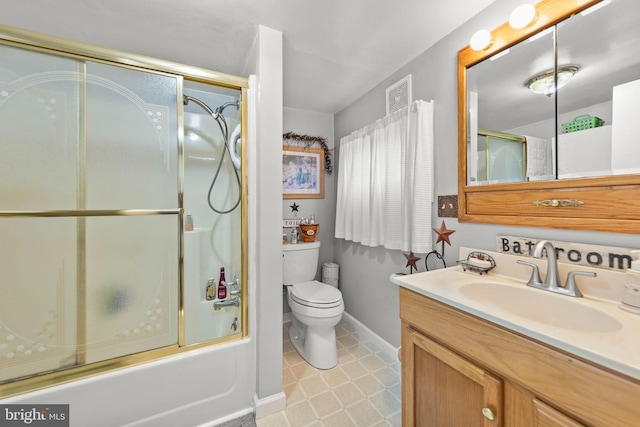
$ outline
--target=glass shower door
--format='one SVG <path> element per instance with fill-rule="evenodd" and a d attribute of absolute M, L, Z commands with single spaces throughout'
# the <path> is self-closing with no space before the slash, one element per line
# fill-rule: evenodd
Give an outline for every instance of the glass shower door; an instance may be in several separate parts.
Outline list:
<path fill-rule="evenodd" d="M 0 46 L 0 175 L 0 383 L 32 375 L 176 344 L 178 340 L 178 257 L 179 227 L 177 138 L 179 77 L 41 53 L 9 46 Z"/>
<path fill-rule="evenodd" d="M 37 61 L 30 60 L 22 49 L 0 46 L 0 121 L 0 211 L 76 210 L 77 189 L 79 128 L 76 113 L 79 108 L 79 85 L 71 80 L 59 80 L 56 76 L 78 74 L 78 63 L 71 59 L 39 54 Z M 0 382 L 76 364 L 77 336 L 77 224 L 75 218 L 39 218 L 8 217 L 0 219 L 0 340 Z"/>
<path fill-rule="evenodd" d="M 87 211 L 142 210 L 153 212 L 178 209 L 177 108 L 177 77 L 88 62 L 86 92 L 86 175 L 85 202 Z M 178 343 L 178 215 L 126 216 L 93 217 L 85 219 L 86 278 L 85 315 L 86 363 L 94 362 Z"/>
<path fill-rule="evenodd" d="M 240 134 L 241 118 L 239 104 L 241 94 L 239 90 L 189 81 L 184 82 L 184 94 L 202 102 L 212 110 L 220 109 L 225 120 L 216 120 L 204 109 L 192 101 L 184 107 L 184 209 L 192 214 L 195 228 L 184 233 L 184 283 L 183 288 L 185 339 L 185 345 L 200 343 L 241 333 L 244 326 L 239 293 L 244 283 L 229 284 L 225 298 L 220 298 L 218 291 L 220 267 L 224 267 L 227 283 L 242 275 L 241 207 L 239 203 L 241 196 L 241 186 L 237 177 L 240 172 L 234 165 L 230 155 L 240 153 Z M 215 290 L 211 293 L 207 293 L 207 280 L 213 278 Z M 238 304 L 232 303 L 237 298 Z"/>

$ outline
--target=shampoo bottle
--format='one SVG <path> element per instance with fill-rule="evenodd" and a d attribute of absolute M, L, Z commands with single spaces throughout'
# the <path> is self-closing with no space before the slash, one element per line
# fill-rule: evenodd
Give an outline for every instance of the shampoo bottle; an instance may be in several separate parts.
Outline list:
<path fill-rule="evenodd" d="M 222 300 L 226 299 L 227 295 L 226 281 L 225 276 L 225 272 L 224 267 L 220 267 L 220 274 L 218 286 L 218 299 Z"/>
<path fill-rule="evenodd" d="M 209 278 L 207 282 L 206 289 L 206 300 L 214 300 L 216 295 L 216 289 L 215 285 L 214 280 L 213 278 Z"/>

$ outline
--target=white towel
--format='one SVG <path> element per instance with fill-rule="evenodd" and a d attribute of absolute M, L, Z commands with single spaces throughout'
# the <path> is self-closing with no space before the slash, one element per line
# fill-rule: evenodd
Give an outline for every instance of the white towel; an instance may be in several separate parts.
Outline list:
<path fill-rule="evenodd" d="M 526 174 L 529 181 L 533 181 L 553 179 L 553 156 L 551 144 L 548 140 L 541 138 L 529 136 L 525 135 L 526 141 L 527 165 L 527 170 Z"/>

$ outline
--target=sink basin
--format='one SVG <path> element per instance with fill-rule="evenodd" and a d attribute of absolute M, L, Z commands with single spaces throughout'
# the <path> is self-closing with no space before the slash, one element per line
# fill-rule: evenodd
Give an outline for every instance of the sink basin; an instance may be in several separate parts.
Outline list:
<path fill-rule="evenodd" d="M 556 294 L 546 291 L 520 286 L 519 287 L 497 283 L 479 282 L 465 284 L 459 287 L 459 294 L 470 300 L 479 302 L 489 307 L 518 316 L 525 319 L 560 328 L 586 332 L 614 332 L 620 330 L 622 326 L 619 321 L 608 314 L 595 308 L 585 305 L 580 299 Z"/>

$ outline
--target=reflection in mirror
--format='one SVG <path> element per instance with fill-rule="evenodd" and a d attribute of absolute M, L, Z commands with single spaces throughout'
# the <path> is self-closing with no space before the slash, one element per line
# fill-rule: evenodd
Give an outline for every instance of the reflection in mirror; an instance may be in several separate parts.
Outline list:
<path fill-rule="evenodd" d="M 640 169 L 640 145 L 635 141 L 633 125 L 637 118 L 633 117 L 640 108 L 640 26 L 640 3 L 636 0 L 616 0 L 612 2 L 605 1 L 515 45 L 467 69 L 467 185 L 506 182 L 530 181 L 637 173 Z M 514 135 L 524 140 L 524 159 L 513 158 L 508 174 L 504 164 L 491 162 L 497 155 L 484 142 L 486 137 L 480 135 L 480 128 L 494 133 Z M 551 90 L 546 93 L 535 93 L 524 84 L 538 76 L 567 67 L 573 74 L 567 82 L 558 76 L 558 91 Z M 557 62 L 554 50 L 554 34 L 557 42 Z M 523 162 L 524 175 L 515 173 L 520 167 Z M 499 166 L 501 170 L 493 173 L 490 168 Z"/>
<path fill-rule="evenodd" d="M 565 178 L 636 173 L 640 172 L 640 146 L 637 142 L 637 132 L 635 124 L 640 106 L 640 23 L 640 2 L 633 0 L 615 0 L 607 4 L 592 13 L 578 14 L 558 25 L 558 63 L 573 63 L 579 65 L 580 69 L 569 84 L 561 90 L 558 99 L 558 178 Z"/>
<path fill-rule="evenodd" d="M 526 138 L 521 136 L 489 131 L 484 129 L 478 129 L 477 149 L 478 155 L 478 181 L 483 182 L 511 182 L 524 181 L 526 170 L 525 160 L 526 158 Z"/>
<path fill-rule="evenodd" d="M 467 98 L 469 107 L 468 122 L 468 184 L 528 181 L 553 177 L 552 148 L 554 133 L 555 98 L 534 93 L 523 84 L 531 77 L 554 68 L 554 44 L 552 31 L 545 31 L 526 40 L 468 69 L 467 74 Z M 502 176 L 491 170 L 493 162 L 485 160 L 495 158 L 496 152 L 486 153 L 483 142 L 487 133 L 509 135 L 501 139 L 518 140 L 519 149 L 524 151 L 524 155 L 518 157 L 518 164 L 512 166 L 521 173 Z M 481 133 L 481 129 L 487 130 Z"/>

